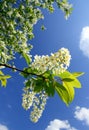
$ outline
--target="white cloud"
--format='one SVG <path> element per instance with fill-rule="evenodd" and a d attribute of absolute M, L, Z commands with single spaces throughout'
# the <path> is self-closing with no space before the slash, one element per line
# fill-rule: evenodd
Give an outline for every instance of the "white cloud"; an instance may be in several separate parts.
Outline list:
<path fill-rule="evenodd" d="M 9 130 L 7 127 L 7 126 L 0 124 L 0 130 Z"/>
<path fill-rule="evenodd" d="M 80 46 L 79 44 L 80 50 L 82 50 L 83 54 L 89 58 L 89 26 L 87 26 L 83 28 L 81 33 L 80 42 Z"/>
<path fill-rule="evenodd" d="M 44 130 L 59 130 L 63 129 L 68 130 L 78 130 L 76 128 L 72 127 L 71 126 L 68 121 L 69 120 L 64 120 L 64 121 L 57 119 L 52 120 L 54 121 L 50 121 L 50 122 L 46 129 Z"/>
<path fill-rule="evenodd" d="M 81 107 L 78 106 L 77 105 L 76 110 L 74 114 L 75 114 L 75 118 L 79 120 L 84 122 L 85 124 L 89 126 L 89 109 L 85 107 Z"/>

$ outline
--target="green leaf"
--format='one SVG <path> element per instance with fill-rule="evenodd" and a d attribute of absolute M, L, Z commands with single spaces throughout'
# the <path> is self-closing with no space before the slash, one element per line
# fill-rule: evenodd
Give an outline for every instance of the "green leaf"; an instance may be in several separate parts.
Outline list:
<path fill-rule="evenodd" d="M 20 73 L 22 76 L 26 78 L 31 75 L 31 73 L 35 72 L 33 71 L 32 70 L 29 66 L 28 68 L 24 68 L 23 70 L 24 71 Z"/>
<path fill-rule="evenodd" d="M 76 77 L 78 77 L 84 74 L 84 72 L 73 72 L 72 75 Z"/>
<path fill-rule="evenodd" d="M 59 74 L 59 76 L 61 79 L 68 78 L 73 78 L 71 76 L 73 75 L 68 71 L 64 71 L 64 72 Z"/>
<path fill-rule="evenodd" d="M 75 93 L 74 88 L 74 87 L 79 88 L 81 87 L 81 83 L 79 81 L 74 75 L 67 71 L 66 71 L 59 76 L 62 78 L 63 86 L 67 89 L 69 96 L 70 102 L 72 102 L 74 98 Z"/>
<path fill-rule="evenodd" d="M 54 96 L 55 92 L 54 84 L 52 80 L 51 82 L 50 80 L 46 82 L 45 90 L 49 97 L 50 96 Z"/>
<path fill-rule="evenodd" d="M 28 65 L 30 64 L 31 60 L 31 59 L 30 55 L 29 55 L 25 53 L 23 53 L 23 57 L 24 57 Z"/>
<path fill-rule="evenodd" d="M 0 79 L 7 79 L 12 77 L 9 75 L 0 75 Z"/>
<path fill-rule="evenodd" d="M 39 79 L 34 80 L 34 91 L 38 93 L 39 92 L 43 91 L 44 89 L 44 83 L 41 78 L 37 78 Z"/>
<path fill-rule="evenodd" d="M 45 78 L 49 78 L 51 75 L 50 74 L 51 72 L 49 70 L 47 71 L 46 72 L 42 74 Z"/>
<path fill-rule="evenodd" d="M 69 89 L 65 89 L 67 88 L 62 85 L 56 82 L 55 83 L 55 89 L 63 102 L 68 106 L 70 102 L 71 102 L 70 97 L 68 90 Z"/>
<path fill-rule="evenodd" d="M 65 81 L 64 80 L 63 85 L 67 90 L 69 95 L 69 99 L 71 103 L 72 102 L 74 98 L 75 93 L 74 88 L 73 86 L 70 86 L 70 82 L 67 82 Z"/>
<path fill-rule="evenodd" d="M 62 81 L 66 81 L 69 82 L 74 81 L 74 78 L 63 78 Z"/>
<path fill-rule="evenodd" d="M 33 80 L 34 83 L 33 88 L 34 86 L 34 91 L 38 93 L 39 92 L 43 91 L 44 90 L 47 94 L 49 96 L 54 96 L 55 92 L 54 81 L 53 79 L 50 80 L 49 78 L 45 79 L 39 78 L 39 77 Z"/>
<path fill-rule="evenodd" d="M 4 87 L 6 87 L 7 81 L 6 79 L 1 79 L 1 85 Z"/>
<path fill-rule="evenodd" d="M 0 70 L 0 75 L 4 75 L 5 74 L 1 71 Z"/>
<path fill-rule="evenodd" d="M 46 30 L 45 26 L 43 25 L 42 24 L 41 29 L 42 31 Z"/>
<path fill-rule="evenodd" d="M 72 78 L 74 79 L 70 81 L 63 79 L 63 82 L 68 83 L 70 87 L 81 88 L 81 84 L 79 80 L 76 78 Z"/>
<path fill-rule="evenodd" d="M 79 80 L 75 78 L 74 81 L 70 82 L 71 83 L 70 86 L 72 86 L 76 88 L 81 88 L 81 84 Z"/>
<path fill-rule="evenodd" d="M 1 70 L 0 72 L 0 76 L 1 86 L 6 87 L 7 83 L 7 79 L 12 77 L 9 75 L 4 75 L 4 74 Z"/>
<path fill-rule="evenodd" d="M 81 88 L 81 84 L 79 80 L 71 73 L 67 71 L 63 72 L 65 73 L 60 74 L 60 76 L 62 79 L 62 81 L 68 82 L 69 85 L 73 87 L 80 88 Z M 65 79 L 70 79 L 70 81 L 69 81 Z"/>

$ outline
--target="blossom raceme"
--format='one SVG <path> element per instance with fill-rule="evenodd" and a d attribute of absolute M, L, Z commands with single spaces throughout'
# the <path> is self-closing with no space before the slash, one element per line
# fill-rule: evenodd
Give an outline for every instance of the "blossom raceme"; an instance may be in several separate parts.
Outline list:
<path fill-rule="evenodd" d="M 29 108 L 32 106 L 35 94 L 34 91 L 30 90 L 30 91 L 24 89 L 24 92 L 22 100 L 22 105 L 25 110 L 31 109 Z"/>
<path fill-rule="evenodd" d="M 45 107 L 48 97 L 46 93 L 45 94 L 45 90 L 44 92 L 40 92 L 36 97 L 36 101 L 35 99 L 33 105 L 33 110 L 31 111 L 30 118 L 32 122 L 36 123 L 42 115 L 43 111 L 44 111 Z"/>
<path fill-rule="evenodd" d="M 61 48 L 58 52 L 54 53 L 50 53 L 52 54 L 49 56 L 47 55 L 43 56 L 45 55 L 40 56 L 36 55 L 35 57 L 34 55 L 34 60 L 31 65 L 30 65 L 33 70 L 36 69 L 37 70 L 39 74 L 41 74 L 47 71 L 47 70 L 51 70 L 53 74 L 54 73 L 55 74 L 64 72 L 69 66 L 70 64 L 71 56 L 69 50 L 65 48 Z"/>
<path fill-rule="evenodd" d="M 45 108 L 46 102 L 48 97 L 46 93 L 44 92 L 46 91 L 39 92 L 41 93 L 36 93 L 31 89 L 24 89 L 24 92 L 22 100 L 22 105 L 25 110 L 27 110 L 31 108 L 32 106 L 33 108 L 30 114 L 30 118 L 32 122 L 36 123 L 42 115 L 43 111 Z"/>

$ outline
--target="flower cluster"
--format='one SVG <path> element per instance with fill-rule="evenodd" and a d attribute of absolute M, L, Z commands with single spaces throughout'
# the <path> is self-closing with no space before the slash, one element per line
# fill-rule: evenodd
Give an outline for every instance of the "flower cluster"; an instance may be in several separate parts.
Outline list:
<path fill-rule="evenodd" d="M 35 97 L 33 105 L 33 109 L 30 115 L 30 118 L 32 122 L 37 122 L 42 115 L 43 111 L 45 108 L 46 103 L 48 96 L 44 93 L 46 92 L 41 92 L 36 96 Z"/>
<path fill-rule="evenodd" d="M 3 60 L 0 62 L 7 63 L 8 60 L 12 60 L 14 57 L 14 55 L 16 52 L 21 54 L 24 58 L 23 53 L 28 56 L 24 56 L 27 57 L 29 57 L 28 55 L 31 49 L 30 44 L 27 43 L 29 39 L 35 38 L 34 37 L 33 28 L 34 26 L 38 21 L 39 20 L 44 18 L 40 9 L 41 8 L 36 8 L 37 1 L 34 6 L 34 4 L 35 0 L 31 1 L 27 0 L 28 1 L 20 1 L 16 0 L 12 1 L 13 0 L 6 1 L 8 0 L 4 0 L 0 1 L 0 44 L 5 44 L 5 48 L 3 49 L 2 46 L 0 48 L 4 50 L 3 51 L 3 54 L 1 50 L 0 53 L 0 60 Z M 30 59 L 32 58 L 28 58 Z"/>
<path fill-rule="evenodd" d="M 66 0 L 64 1 L 65 0 L 61 1 L 57 0 L 57 3 L 60 8 L 65 14 L 65 17 L 67 20 L 70 15 L 72 11 L 72 4 L 68 4 L 70 3 Z"/>
<path fill-rule="evenodd" d="M 24 90 L 25 93 L 23 95 L 23 100 L 22 105 L 25 110 L 31 109 L 30 108 L 32 105 L 35 94 L 33 91 L 29 91 L 25 89 Z"/>
<path fill-rule="evenodd" d="M 0 63 L 6 63 L 7 61 L 12 59 L 13 58 L 11 54 L 10 56 L 10 52 L 8 52 L 8 49 L 6 47 L 5 43 L 2 41 L 0 41 Z M 1 39 L 0 38 L 0 40 L 1 40 Z"/>
<path fill-rule="evenodd" d="M 71 56 L 69 50 L 65 48 L 61 48 L 59 51 L 53 54 L 52 52 L 51 55 L 52 56 L 45 55 L 47 56 L 42 55 L 44 56 L 40 56 L 36 55 L 34 58 L 34 61 L 32 62 L 31 67 L 34 71 L 35 68 L 37 70 L 39 74 L 41 74 L 47 71 L 48 70 L 50 70 L 52 73 L 57 74 L 64 72 L 68 67 L 69 67 L 70 63 Z"/>
<path fill-rule="evenodd" d="M 12 0 L 6 1 L 8 0 L 1 0 L 0 3 L 0 44 L 4 43 L 6 49 L 4 49 L 3 54 L 0 50 L 0 61 L 6 63 L 4 62 L 8 62 L 8 60 L 12 60 L 14 58 L 14 54 L 17 53 L 19 53 L 26 59 L 26 57 L 29 57 L 28 55 L 31 48 L 29 48 L 30 43 L 27 43 L 29 39 L 30 39 L 34 38 L 34 34 L 33 32 L 34 26 L 39 20 L 44 19 L 44 16 L 42 11 L 41 8 L 46 9 L 47 9 L 51 12 L 55 11 L 54 10 L 53 3 L 55 2 L 61 10 L 62 9 L 67 15 L 71 13 L 68 13 L 71 7 L 69 3 L 66 1 L 62 1 L 56 0 L 58 1 L 48 0 L 25 0 L 27 1 Z M 23 56 L 24 55 L 23 53 L 27 54 L 27 56 Z M 66 10 L 68 10 L 67 13 L 66 12 Z M 30 59 L 32 58 L 28 58 Z M 2 50 L 2 47 L 1 48 Z"/>
<path fill-rule="evenodd" d="M 24 92 L 26 93 L 23 94 L 22 103 L 23 108 L 26 110 L 30 109 L 31 105 L 33 108 L 31 112 L 30 117 L 30 118 L 32 122 L 36 123 L 38 121 L 42 114 L 44 109 L 45 109 L 46 102 L 48 97 L 46 93 L 44 92 L 36 93 L 31 89 L 24 89 Z"/>

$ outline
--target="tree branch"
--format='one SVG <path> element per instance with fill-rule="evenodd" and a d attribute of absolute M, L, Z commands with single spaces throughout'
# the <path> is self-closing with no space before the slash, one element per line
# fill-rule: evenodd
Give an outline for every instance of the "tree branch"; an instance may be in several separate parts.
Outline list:
<path fill-rule="evenodd" d="M 34 73 L 28 72 L 25 71 L 20 69 L 13 66 L 12 66 L 5 64 L 0 63 L 0 66 L 3 66 L 7 68 L 11 68 L 10 69 L 18 71 L 29 75 L 32 75 L 40 77 L 44 79 L 46 79 L 43 75 L 39 75 Z"/>

